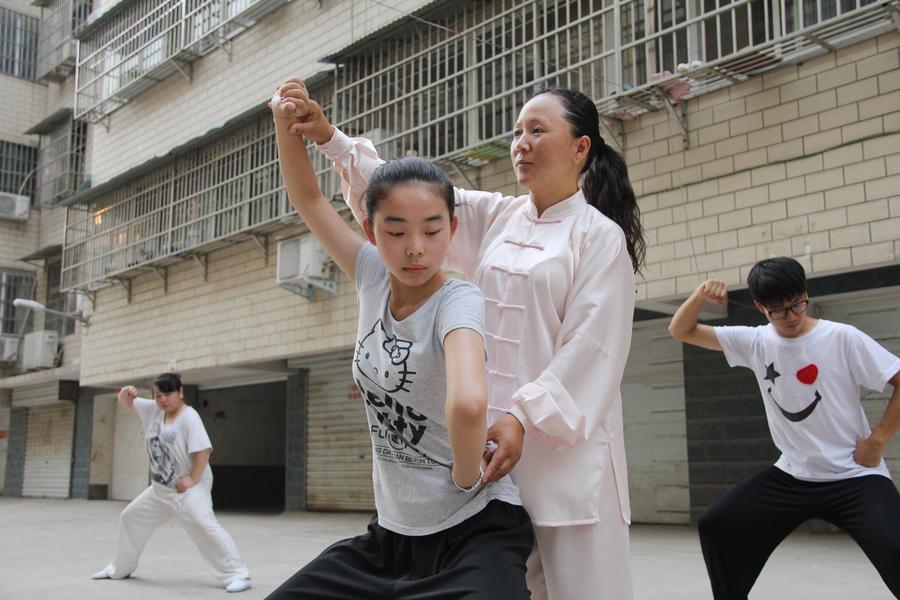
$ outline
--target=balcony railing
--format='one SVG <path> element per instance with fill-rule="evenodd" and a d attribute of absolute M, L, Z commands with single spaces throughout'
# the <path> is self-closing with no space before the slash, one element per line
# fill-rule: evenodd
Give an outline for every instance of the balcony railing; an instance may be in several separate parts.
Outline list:
<path fill-rule="evenodd" d="M 666 108 L 674 100 L 691 98 L 781 67 L 799 63 L 823 54 L 898 28 L 899 0 L 739 0 L 718 8 L 709 0 L 703 0 L 711 6 L 706 12 L 681 14 L 657 22 L 657 31 L 623 46 L 623 77 L 633 74 L 635 83 L 623 86 L 623 92 L 617 97 L 608 96 L 599 100 L 598 107 L 608 117 L 627 120 L 648 111 Z M 679 64 L 688 68 L 679 73 Z"/>
<path fill-rule="evenodd" d="M 607 120 L 626 119 L 670 105 L 676 92 L 684 99 L 893 29 L 899 0 L 830 0 L 737 0 L 721 6 L 711 0 L 692 0 L 688 4 L 665 0 L 652 4 L 643 0 L 505 0 L 491 3 L 469 2 L 437 26 L 392 32 L 390 40 L 376 41 L 337 57 L 334 121 L 350 133 L 373 136 L 384 158 L 410 154 L 474 165 L 508 155 L 508 135 L 519 107 L 538 86 L 553 85 L 579 88 L 594 98 Z M 70 208 L 63 261 L 62 289 L 89 288 L 111 280 L 125 280 L 143 271 L 281 226 L 294 213 L 285 197 L 278 169 L 271 119 L 264 115 L 221 138 L 183 154 L 139 176 L 122 175 L 122 183 L 91 190 L 90 199 Z M 338 182 L 322 155 L 312 152 L 323 189 L 329 195 L 338 191 Z M 129 53 L 147 50 L 164 29 L 147 22 L 144 29 L 155 32 Z M 311 90 L 314 98 L 331 98 L 330 90 Z M 207 36 L 206 25 L 195 30 L 197 43 Z M 160 3 L 153 23 L 159 22 L 168 3 Z M 229 12 L 208 12 L 210 23 Z M 100 46 L 114 47 L 113 33 Z"/>
<path fill-rule="evenodd" d="M 47 0 L 41 4 L 44 10 L 41 19 L 38 45 L 37 76 L 38 80 L 63 81 L 75 70 L 76 44 L 72 36 L 74 31 L 82 25 L 92 10 L 92 0 Z"/>
<path fill-rule="evenodd" d="M 113 280 L 127 280 L 153 267 L 158 267 L 195 255 L 204 255 L 219 247 L 276 229 L 295 221 L 295 212 L 285 194 L 278 164 L 273 122 L 268 114 L 263 114 L 236 129 L 153 170 L 112 189 L 87 203 L 69 206 L 63 259 L 62 284 L 63 290 L 96 288 Z M 329 198 L 340 191 L 340 183 L 329 162 L 311 147 L 310 152 L 324 194 Z"/>
<path fill-rule="evenodd" d="M 373 137 L 383 157 L 413 154 L 477 165 L 507 153 L 509 133 L 519 108 L 535 89 L 546 85 L 577 88 L 594 98 L 607 121 L 634 119 L 643 112 L 665 108 L 681 98 L 688 98 L 897 28 L 898 0 L 656 0 L 557 1 L 507 0 L 475 5 L 423 31 L 419 23 L 405 42 L 399 35 L 332 58 L 338 63 L 336 100 L 338 124 L 347 131 Z"/>
<path fill-rule="evenodd" d="M 227 46 L 231 39 L 290 0 L 138 0 L 89 22 L 76 36 L 80 38 L 77 66 L 76 118 L 97 122 L 153 84 L 177 72 L 189 77 L 189 64 L 218 47 Z"/>

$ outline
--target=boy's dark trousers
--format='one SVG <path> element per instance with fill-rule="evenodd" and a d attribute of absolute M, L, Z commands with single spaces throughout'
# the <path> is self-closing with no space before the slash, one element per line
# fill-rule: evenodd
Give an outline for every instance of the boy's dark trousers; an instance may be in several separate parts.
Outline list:
<path fill-rule="evenodd" d="M 827 482 L 811 482 L 799 480 L 775 467 L 771 467 L 746 480 L 719 498 L 699 520 L 698 527 L 703 554 L 715 600 L 745 600 L 769 556 L 783 539 L 805 521 L 814 518 L 829 522 L 844 530 L 855 540 L 871 561 L 894 596 L 900 598 L 900 496 L 891 480 L 878 474 Z"/>
<path fill-rule="evenodd" d="M 425 536 L 407 536 L 392 532 L 378 525 L 376 517 L 371 521 L 365 534 L 333 544 L 269 595 L 266 600 L 525 600 L 531 597 L 525 582 L 526 561 L 533 548 L 534 536 L 530 518 L 524 508 L 493 499 L 482 511 L 449 529 Z"/>

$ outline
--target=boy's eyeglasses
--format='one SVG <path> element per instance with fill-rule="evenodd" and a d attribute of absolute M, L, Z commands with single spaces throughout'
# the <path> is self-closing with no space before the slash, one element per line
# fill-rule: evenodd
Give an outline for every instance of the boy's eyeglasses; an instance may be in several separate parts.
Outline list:
<path fill-rule="evenodd" d="M 774 320 L 783 320 L 787 318 L 789 313 L 790 312 L 796 315 L 801 315 L 807 311 L 809 304 L 809 300 L 805 299 L 786 307 L 771 310 L 766 309 L 767 314 Z"/>

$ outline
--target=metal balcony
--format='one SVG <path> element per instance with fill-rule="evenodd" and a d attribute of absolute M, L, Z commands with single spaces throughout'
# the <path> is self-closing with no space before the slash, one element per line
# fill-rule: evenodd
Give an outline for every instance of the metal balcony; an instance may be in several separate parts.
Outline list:
<path fill-rule="evenodd" d="M 597 104 L 601 114 L 612 120 L 629 120 L 649 111 L 667 109 L 680 124 L 686 145 L 687 133 L 674 104 L 682 99 L 689 99 L 779 68 L 803 62 L 850 45 L 900 28 L 900 3 L 896 0 L 814 0 L 783 0 L 769 3 L 758 0 L 736 2 L 703 15 L 690 18 L 623 46 L 621 55 L 632 57 L 632 72 L 640 74 L 636 57 L 643 55 L 649 60 L 656 58 L 659 71 L 639 78 L 639 84 L 616 95 L 602 98 Z M 730 30 L 731 36 L 722 35 Z"/>
<path fill-rule="evenodd" d="M 75 35 L 80 41 L 77 59 L 75 117 L 95 123 L 102 120 L 119 107 L 151 86 L 177 72 L 190 80 L 192 62 L 220 46 L 230 52 L 230 40 L 290 0 L 123 0 L 105 13 L 93 16 Z"/>
<path fill-rule="evenodd" d="M 164 278 L 166 266 L 192 257 L 206 266 L 206 255 L 219 248 L 252 239 L 265 249 L 265 235 L 300 221 L 285 194 L 278 164 L 273 124 L 268 110 L 255 109 L 253 115 L 237 118 L 222 131 L 173 151 L 171 155 L 123 174 L 111 181 L 69 199 L 63 256 L 62 289 L 92 290 L 118 281 L 129 290 L 132 277 L 153 271 Z M 340 191 L 339 179 L 324 156 L 310 147 L 310 152 L 324 195 L 331 197 Z"/>
<path fill-rule="evenodd" d="M 74 193 L 84 185 L 84 171 L 87 123 L 72 120 L 73 112 L 70 108 L 61 108 L 29 129 L 25 134 L 41 136 L 40 141 L 36 182 L 38 203 L 44 207 L 52 207 L 66 197 Z"/>
<path fill-rule="evenodd" d="M 76 41 L 72 38 L 73 31 L 82 25 L 91 11 L 92 0 L 40 0 L 34 4 L 43 8 L 38 41 L 37 80 L 62 82 L 75 71 L 76 51 Z"/>
<path fill-rule="evenodd" d="M 437 21 L 438 27 L 409 26 L 406 34 L 394 32 L 390 39 L 372 40 L 330 58 L 338 64 L 336 100 L 338 126 L 354 134 L 372 136 L 384 158 L 413 154 L 473 167 L 507 154 L 510 131 L 519 108 L 536 89 L 546 86 L 577 88 L 596 100 L 608 133 L 615 139 L 618 123 L 652 110 L 668 109 L 687 135 L 675 103 L 896 29 L 899 0 L 735 0 L 725 3 L 712 0 L 629 0 L 581 1 L 508 0 L 490 3 L 461 3 L 458 13 Z"/>

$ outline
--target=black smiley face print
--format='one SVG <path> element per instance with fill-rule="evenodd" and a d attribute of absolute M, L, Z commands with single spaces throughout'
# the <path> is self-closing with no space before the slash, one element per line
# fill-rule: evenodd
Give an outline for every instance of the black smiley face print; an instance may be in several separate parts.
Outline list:
<path fill-rule="evenodd" d="M 768 386 L 767 393 L 772 400 L 786 419 L 795 423 L 803 421 L 811 415 L 819 403 L 823 399 L 817 389 L 813 389 L 812 401 L 800 410 L 795 412 L 787 410 L 783 405 L 783 402 L 779 402 L 773 393 L 773 389 L 777 378 L 781 377 L 781 373 L 777 372 L 774 362 L 766 365 L 766 374 L 763 379 L 770 381 L 772 385 Z M 818 367 L 814 364 L 809 364 L 796 372 L 795 376 L 799 382 L 805 386 L 813 386 L 818 377 Z"/>

